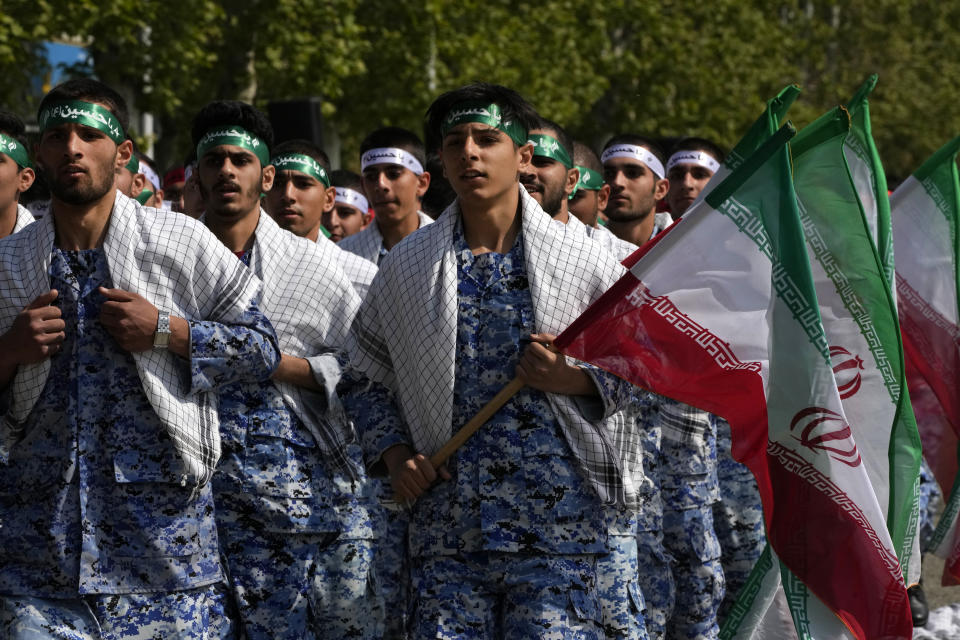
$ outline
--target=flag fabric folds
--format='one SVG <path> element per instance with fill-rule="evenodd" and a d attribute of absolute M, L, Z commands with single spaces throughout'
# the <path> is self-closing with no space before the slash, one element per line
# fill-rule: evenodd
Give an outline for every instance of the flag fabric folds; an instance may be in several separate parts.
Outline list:
<path fill-rule="evenodd" d="M 960 314 L 958 310 L 958 251 L 957 225 L 960 218 L 960 185 L 956 160 L 960 142 L 960 136 L 941 148 L 895 191 L 891 198 L 898 304 L 911 395 L 919 399 L 921 429 L 925 442 L 953 442 L 960 433 Z M 932 543 L 938 554 L 945 558 L 944 584 L 960 583 L 960 542 L 956 530 L 957 513 L 960 509 L 960 497 L 955 483 Z M 949 426 L 953 434 L 941 433 Z"/>
<path fill-rule="evenodd" d="M 819 311 L 791 174 L 788 142 L 795 131 L 788 125 L 762 142 L 669 231 L 636 257 L 628 273 L 557 339 L 556 346 L 573 357 L 593 363 L 656 392 L 725 417 L 732 427 L 734 457 L 749 467 L 758 481 L 769 541 L 781 562 L 847 626 L 854 638 L 910 637 L 912 623 L 899 563 L 861 451 L 845 415 Z"/>

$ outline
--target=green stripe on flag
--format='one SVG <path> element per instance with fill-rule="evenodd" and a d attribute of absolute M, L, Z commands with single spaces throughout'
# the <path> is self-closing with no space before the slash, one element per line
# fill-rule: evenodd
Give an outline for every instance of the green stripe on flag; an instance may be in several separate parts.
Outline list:
<path fill-rule="evenodd" d="M 886 469 L 880 470 L 881 460 L 869 465 L 881 495 L 890 489 L 886 506 L 887 524 L 905 581 L 919 578 L 910 574 L 910 562 L 916 543 L 918 484 L 921 445 L 906 386 L 903 353 L 896 307 L 873 236 L 844 152 L 852 121 L 844 108 L 838 106 L 801 131 L 791 145 L 795 158 L 795 178 L 808 245 L 832 285 L 821 303 L 831 307 L 829 296 L 836 295 L 859 331 L 860 337 L 845 329 L 840 316 L 825 328 L 832 345 L 842 345 L 866 356 L 862 349 L 868 349 L 874 360 L 863 372 L 863 384 L 843 401 L 847 417 L 861 446 L 869 443 L 864 438 L 883 445 L 881 450 L 886 451 Z M 871 370 L 874 364 L 890 401 L 886 405 Z"/>

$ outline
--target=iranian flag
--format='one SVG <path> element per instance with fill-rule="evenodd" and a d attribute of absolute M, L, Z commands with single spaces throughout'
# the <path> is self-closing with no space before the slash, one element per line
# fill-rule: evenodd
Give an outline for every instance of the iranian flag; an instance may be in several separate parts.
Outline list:
<path fill-rule="evenodd" d="M 854 638 L 909 638 L 912 632 L 910 610 L 896 554 L 862 456 L 845 417 L 819 312 L 790 170 L 788 142 L 795 132 L 788 125 L 765 141 L 671 229 L 648 247 L 631 267 L 628 273 L 555 341 L 568 355 L 593 363 L 656 392 L 725 417 L 731 425 L 734 457 L 748 466 L 757 480 L 769 540 L 780 561 L 841 620 Z"/>
<path fill-rule="evenodd" d="M 857 185 L 853 177 L 858 170 L 850 165 L 850 139 L 856 139 L 855 146 L 864 145 L 864 138 L 855 135 L 850 112 L 838 107 L 803 129 L 791 144 L 795 169 L 794 180 L 819 307 L 843 408 L 885 518 L 907 585 L 918 583 L 920 575 L 918 520 L 920 440 L 906 388 L 905 371 L 896 306 L 874 238 L 890 234 L 876 214 L 878 195 L 871 191 L 867 206 L 863 205 L 867 185 Z M 867 216 L 870 205 L 875 211 Z"/>
<path fill-rule="evenodd" d="M 953 442 L 960 433 L 960 326 L 958 308 L 958 251 L 957 225 L 960 218 L 960 190 L 956 160 L 960 144 L 960 138 L 956 138 L 939 150 L 896 190 L 891 198 L 894 244 L 897 258 L 896 283 L 904 348 L 907 356 L 909 393 L 917 399 L 921 429 L 925 442 Z M 960 582 L 960 539 L 957 535 L 956 519 L 960 506 L 960 493 L 954 480 L 950 497 L 932 542 L 938 554 L 946 559 L 943 580 L 946 585 Z M 933 463 L 934 468 L 941 470 L 938 479 L 942 478 L 942 464 Z M 949 425 L 951 433 L 944 433 Z"/>

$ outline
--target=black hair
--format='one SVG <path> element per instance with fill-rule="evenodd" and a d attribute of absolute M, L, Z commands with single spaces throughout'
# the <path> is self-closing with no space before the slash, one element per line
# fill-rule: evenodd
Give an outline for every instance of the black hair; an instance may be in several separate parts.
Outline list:
<path fill-rule="evenodd" d="M 443 168 L 439 154 L 433 152 L 428 156 L 426 168 L 431 175 L 430 184 L 421 201 L 421 210 L 435 220 L 456 198 L 456 194 L 449 182 L 443 175 Z"/>
<path fill-rule="evenodd" d="M 362 194 L 363 192 L 361 177 L 359 174 L 348 170 L 339 169 L 331 172 L 330 177 L 332 186 L 351 189 Z"/>
<path fill-rule="evenodd" d="M 193 165 L 195 166 L 197 163 L 196 148 L 196 144 L 189 149 L 189 150 L 186 156 L 185 156 L 183 164 L 184 168 Z"/>
<path fill-rule="evenodd" d="M 195 147 L 204 135 L 213 128 L 228 125 L 238 126 L 250 132 L 266 144 L 268 153 L 272 150 L 274 139 L 274 132 L 269 120 L 265 114 L 249 104 L 239 101 L 220 100 L 211 102 L 202 108 L 193 119 L 191 135 Z"/>
<path fill-rule="evenodd" d="M 30 146 L 27 139 L 25 123 L 20 117 L 13 113 L 5 110 L 0 110 L 0 133 L 3 133 L 19 142 L 29 154 Z"/>
<path fill-rule="evenodd" d="M 412 154 L 423 167 L 426 163 L 426 157 L 424 144 L 416 134 L 406 129 L 393 126 L 386 126 L 378 129 L 367 135 L 361 143 L 360 148 L 361 155 L 368 150 L 376 148 L 393 147 L 402 149 Z"/>
<path fill-rule="evenodd" d="M 497 104 L 501 110 L 504 121 L 514 121 L 521 125 L 526 135 L 531 129 L 536 128 L 540 118 L 533 106 L 517 92 L 501 85 L 486 83 L 473 83 L 440 95 L 430 106 L 426 112 L 424 130 L 428 147 L 433 151 L 440 149 L 442 141 L 441 129 L 443 120 L 452 108 L 464 102 L 480 102 Z"/>
<path fill-rule="evenodd" d="M 300 154 L 308 156 L 315 160 L 324 170 L 329 177 L 331 171 L 329 157 L 321 148 L 312 142 L 304 139 L 293 139 L 279 143 L 273 151 L 272 156 L 279 156 L 283 154 Z"/>
<path fill-rule="evenodd" d="M 598 173 L 602 173 L 603 169 L 599 157 L 593 149 L 587 145 L 578 141 L 573 141 L 573 160 L 575 165 L 580 166 Z"/>
<path fill-rule="evenodd" d="M 624 144 L 646 148 L 664 165 L 666 161 L 662 148 L 651 138 L 640 135 L 629 133 L 624 133 L 615 135 L 607 141 L 603 148 L 605 150 L 613 145 Z"/>
<path fill-rule="evenodd" d="M 686 137 L 674 144 L 671 150 L 670 155 L 679 151 L 687 150 L 694 151 L 704 151 L 713 157 L 718 163 L 722 164 L 725 159 L 725 153 L 721 147 L 712 141 L 704 138 L 696 137 Z"/>
<path fill-rule="evenodd" d="M 553 132 L 554 136 L 572 160 L 573 158 L 573 139 L 559 124 L 554 121 L 541 117 L 537 125 L 533 129 L 538 129 L 547 130 Z"/>
<path fill-rule="evenodd" d="M 42 113 L 45 108 L 64 101 L 77 100 L 100 103 L 106 107 L 117 119 L 124 132 L 129 132 L 129 114 L 126 102 L 118 92 L 100 81 L 89 78 L 76 78 L 64 82 L 54 88 L 45 95 L 39 106 L 38 113 Z"/>

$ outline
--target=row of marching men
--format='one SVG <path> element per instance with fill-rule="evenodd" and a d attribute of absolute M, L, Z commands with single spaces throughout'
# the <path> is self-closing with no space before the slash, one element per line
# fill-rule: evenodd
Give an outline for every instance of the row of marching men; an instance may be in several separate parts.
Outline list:
<path fill-rule="evenodd" d="M 711 638 L 764 545 L 759 498 L 749 472 L 730 458 L 729 428 L 721 418 L 633 387 L 597 367 L 565 358 L 550 347 L 553 339 L 625 271 L 619 262 L 681 215 L 724 160 L 720 148 L 704 139 L 682 139 L 667 157 L 649 137 L 615 135 L 597 155 L 507 87 L 477 83 L 442 94 L 426 112 L 425 145 L 415 133 L 389 126 L 372 132 L 361 145 L 361 175 L 331 171 L 325 152 L 305 140 L 275 144 L 268 119 L 247 103 L 217 101 L 195 114 L 190 162 L 161 181 L 134 153 L 124 99 L 108 86 L 87 79 L 67 81 L 44 96 L 37 113 L 40 132 L 32 157 L 17 118 L 0 119 L 0 307 L 0 632 L 8 638 L 495 638 Z M 446 459 L 436 457 L 446 441 L 515 378 L 517 391 L 476 434 Z M 18 201 L 39 176 L 51 195 L 34 216 Z"/>

